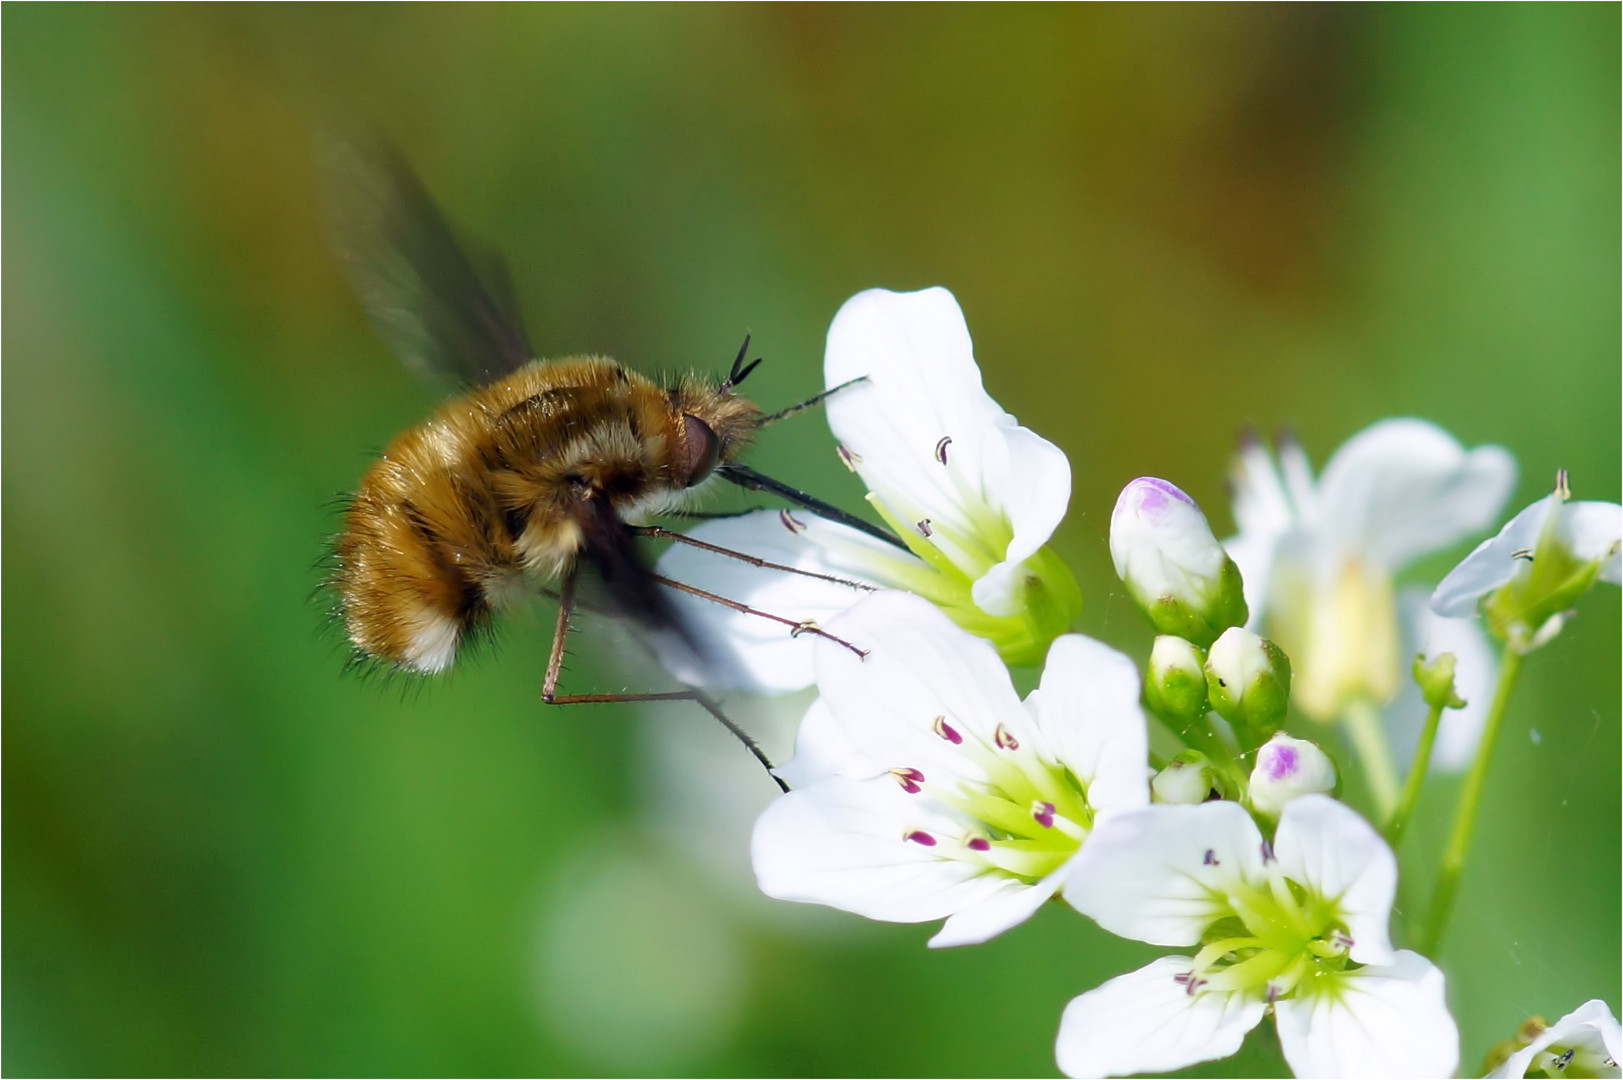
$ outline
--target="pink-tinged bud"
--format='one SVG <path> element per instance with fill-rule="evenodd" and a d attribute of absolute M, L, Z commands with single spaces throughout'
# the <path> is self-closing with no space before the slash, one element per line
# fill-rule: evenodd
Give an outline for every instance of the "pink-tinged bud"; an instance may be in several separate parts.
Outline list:
<path fill-rule="evenodd" d="M 1287 802 L 1302 795 L 1332 792 L 1337 784 L 1336 771 L 1328 756 L 1312 742 L 1293 738 L 1282 733 L 1275 735 L 1258 750 L 1257 763 L 1250 777 L 1249 790 L 1251 804 L 1258 811 L 1272 817 L 1278 817 Z"/>
<path fill-rule="evenodd" d="M 1109 544 L 1116 573 L 1159 632 L 1183 638 L 1206 648 L 1228 627 L 1244 624 L 1248 616 L 1238 569 L 1215 538 L 1202 512 L 1190 497 L 1174 485 L 1158 478 L 1142 477 L 1131 481 L 1121 492 L 1112 515 Z"/>

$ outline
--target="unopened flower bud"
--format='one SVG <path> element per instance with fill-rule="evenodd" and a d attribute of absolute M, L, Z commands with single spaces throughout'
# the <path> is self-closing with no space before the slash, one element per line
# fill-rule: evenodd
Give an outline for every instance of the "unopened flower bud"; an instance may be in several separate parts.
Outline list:
<path fill-rule="evenodd" d="M 1109 542 L 1116 573 L 1159 632 L 1184 638 L 1204 648 L 1210 645 L 1226 628 L 1244 624 L 1248 616 L 1239 570 L 1215 538 L 1205 518 L 1193 500 L 1175 485 L 1157 478 L 1143 477 L 1134 480 L 1122 490 L 1112 516 Z"/>
<path fill-rule="evenodd" d="M 1222 790 L 1216 770 L 1205 756 L 1198 751 L 1186 750 L 1174 756 L 1163 769 L 1158 772 L 1151 781 L 1152 800 L 1157 803 L 1178 804 L 1197 804 L 1210 800 L 1216 793 L 1220 798 Z"/>
<path fill-rule="evenodd" d="M 1445 652 L 1429 660 L 1423 653 L 1416 656 L 1412 668 L 1413 676 L 1428 707 L 1432 709 L 1463 709 L 1468 702 L 1458 696 L 1455 686 L 1455 674 L 1456 658 L 1452 652 Z"/>
<path fill-rule="evenodd" d="M 1249 788 L 1251 804 L 1258 811 L 1272 817 L 1278 817 L 1286 803 L 1301 795 L 1332 792 L 1337 782 L 1336 770 L 1327 754 L 1313 743 L 1278 733 L 1258 750 L 1257 763 L 1250 777 Z"/>
<path fill-rule="evenodd" d="M 1288 706 L 1291 676 L 1290 661 L 1277 645 L 1241 627 L 1230 627 L 1211 647 L 1204 667 L 1211 707 L 1232 724 L 1243 745 L 1258 746 L 1281 727 Z"/>
<path fill-rule="evenodd" d="M 1206 679 L 1201 651 L 1187 640 L 1171 635 L 1157 636 L 1151 653 L 1145 683 L 1145 701 L 1155 713 L 1171 720 L 1188 721 L 1204 716 L 1208 710 Z"/>

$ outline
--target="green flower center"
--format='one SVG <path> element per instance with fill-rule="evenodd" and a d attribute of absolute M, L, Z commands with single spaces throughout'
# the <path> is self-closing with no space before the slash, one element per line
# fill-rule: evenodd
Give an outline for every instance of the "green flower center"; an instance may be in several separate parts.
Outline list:
<path fill-rule="evenodd" d="M 1231 913 L 1208 928 L 1188 976 L 1182 978 L 1191 994 L 1207 991 L 1235 992 L 1262 997 L 1270 1002 L 1298 992 L 1324 992 L 1350 967 L 1347 953 L 1353 942 L 1341 919 L 1337 905 L 1281 874 L 1270 851 L 1264 854 L 1269 869 L 1266 885 L 1240 884 L 1217 896 Z"/>
<path fill-rule="evenodd" d="M 934 781 L 915 768 L 892 768 L 889 773 L 908 793 L 929 799 L 962 823 L 962 830 L 956 837 L 909 827 L 903 838 L 939 850 L 939 856 L 973 864 L 1032 884 L 1055 871 L 1075 853 L 1093 826 L 1093 812 L 1087 800 L 1085 786 L 1070 770 L 1054 763 L 999 724 L 989 740 L 944 715 L 936 719 L 933 731 L 966 758 L 964 773 L 984 778 L 969 780 L 961 776 Z"/>
<path fill-rule="evenodd" d="M 1046 545 L 1023 562 L 1016 614 L 992 615 L 980 608 L 971 592 L 976 581 L 1003 559 L 1014 534 L 1006 519 L 977 503 L 968 530 L 926 518 L 905 522 L 874 493 L 867 498 L 887 525 L 924 564 L 890 565 L 895 584 L 932 602 L 964 630 L 993 643 L 1004 661 L 1013 666 L 1039 666 L 1053 640 L 1067 631 L 1082 608 L 1082 594 L 1065 562 Z"/>

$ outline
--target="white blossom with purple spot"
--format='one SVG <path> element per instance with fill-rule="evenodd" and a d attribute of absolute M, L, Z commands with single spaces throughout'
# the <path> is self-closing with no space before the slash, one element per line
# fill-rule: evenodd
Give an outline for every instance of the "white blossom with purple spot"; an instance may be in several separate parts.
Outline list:
<path fill-rule="evenodd" d="M 1112 933 L 1161 946 L 1201 946 L 1195 955 L 1163 958 L 1073 999 L 1064 1012 L 1055 1049 L 1059 1067 L 1074 1078 L 1160 1073 L 1234 1054 L 1250 1030 L 1272 1011 L 1286 1060 L 1298 1077 L 1451 1077 L 1458 1063 L 1458 1033 L 1445 1002 L 1443 973 L 1420 955 L 1391 948 L 1387 926 L 1396 885 L 1396 863 L 1390 849 L 1356 813 L 1324 795 L 1306 795 L 1287 804 L 1271 846 L 1242 807 L 1233 802 L 1154 806 L 1107 818 L 1071 865 L 1064 896 Z"/>
<path fill-rule="evenodd" d="M 895 544 L 802 511 L 765 510 L 701 524 L 689 534 L 707 543 L 808 572 L 858 582 L 858 588 L 758 567 L 686 545 L 672 546 L 657 563 L 660 574 L 801 623 L 824 624 L 866 596 L 865 585 L 923 595 L 967 631 L 992 642 L 1007 663 L 1035 666 L 1081 608 L 1081 595 L 1070 572 L 1046 544 L 1068 508 L 1071 481 L 1068 460 L 1057 447 L 1019 424 L 986 393 L 963 314 L 949 290 L 933 288 L 904 294 L 873 288 L 844 303 L 828 330 L 824 382 L 829 389 L 850 383 L 825 402 L 840 458 L 868 489 L 867 500 L 895 537 Z M 782 625 L 684 595 L 672 597 L 691 626 L 711 647 L 708 668 L 697 672 L 677 654 L 661 655 L 673 672 L 688 680 L 774 693 L 806 687 L 813 681 L 813 637 L 786 633 Z"/>
<path fill-rule="evenodd" d="M 930 942 L 933 947 L 981 942 L 1024 920 L 1062 887 L 1076 854 L 1108 814 L 1147 805 L 1147 741 L 1136 668 L 1128 658 L 1089 638 L 1066 634 L 1052 643 L 1039 688 L 1022 703 L 992 645 L 963 631 L 922 598 L 887 591 L 873 595 L 830 623 L 831 632 L 873 643 L 866 660 L 824 640 L 814 647 L 819 698 L 800 725 L 794 760 L 779 771 L 795 789 L 776 800 L 758 820 L 750 849 L 761 890 L 776 898 L 828 905 L 879 920 L 900 922 L 947 921 Z"/>

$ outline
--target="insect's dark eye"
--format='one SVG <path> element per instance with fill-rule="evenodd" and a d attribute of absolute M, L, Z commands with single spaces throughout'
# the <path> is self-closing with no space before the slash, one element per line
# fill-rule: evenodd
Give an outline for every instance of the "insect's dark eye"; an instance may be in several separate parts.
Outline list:
<path fill-rule="evenodd" d="M 683 414 L 687 473 L 686 486 L 691 487 L 704 480 L 717 465 L 719 454 L 719 439 L 709 425 L 690 414 Z"/>

